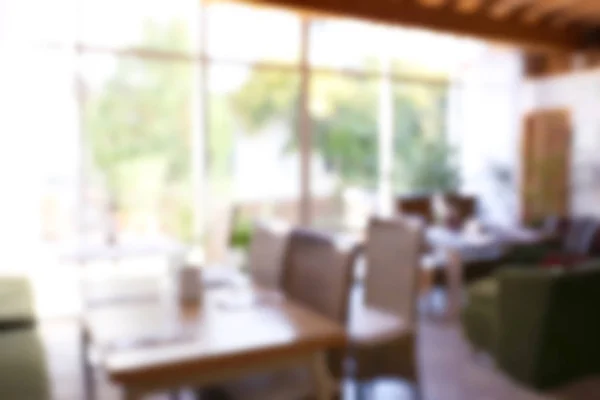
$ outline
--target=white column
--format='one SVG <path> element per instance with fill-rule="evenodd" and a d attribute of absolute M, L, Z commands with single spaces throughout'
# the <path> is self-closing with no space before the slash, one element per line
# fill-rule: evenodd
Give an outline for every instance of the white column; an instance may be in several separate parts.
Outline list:
<path fill-rule="evenodd" d="M 377 202 L 378 212 L 384 215 L 391 215 L 393 212 L 393 199 L 394 193 L 392 185 L 393 161 L 394 154 L 393 153 L 394 109 L 394 103 L 392 85 L 391 59 L 385 50 L 385 45 L 381 55 L 382 71 L 382 76 L 380 84 L 378 131 L 378 185 Z"/>
<path fill-rule="evenodd" d="M 86 241 L 85 211 L 86 207 L 86 191 L 87 181 L 86 177 L 87 169 L 87 157 L 88 151 L 84 119 L 85 107 L 86 102 L 85 93 L 85 85 L 83 75 L 83 60 L 81 48 L 78 44 L 75 50 L 74 89 L 78 116 L 77 120 L 78 144 L 78 149 L 76 161 L 77 186 L 75 218 L 77 240 L 80 244 Z"/>
<path fill-rule="evenodd" d="M 193 72 L 194 89 L 193 94 L 193 111 L 191 151 L 192 151 L 193 229 L 194 240 L 196 245 L 206 231 L 206 216 L 209 205 L 208 194 L 206 156 L 206 150 L 209 132 L 208 131 L 208 61 L 206 53 L 207 26 L 206 17 L 206 2 L 200 0 L 198 21 L 198 46 L 200 54 L 200 66 L 194 65 Z"/>
<path fill-rule="evenodd" d="M 76 4 L 76 22 L 73 55 L 74 59 L 73 78 L 73 88 L 76 105 L 77 120 L 76 122 L 78 149 L 75 162 L 76 170 L 76 182 L 77 187 L 75 200 L 76 208 L 75 213 L 76 241 L 81 244 L 86 241 L 86 228 L 85 223 L 87 174 L 87 155 L 89 154 L 85 128 L 85 107 L 86 103 L 85 88 L 83 65 L 83 54 L 81 42 L 83 27 L 83 2 L 79 0 Z"/>
<path fill-rule="evenodd" d="M 310 23 L 309 19 L 303 17 L 301 29 L 300 77 L 299 98 L 299 114 L 298 131 L 300 146 L 300 161 L 301 165 L 300 172 L 300 210 L 299 221 L 301 225 L 309 226 L 312 221 L 311 168 L 312 140 L 311 118 L 309 112 L 309 101 L 310 73 L 309 69 Z"/>

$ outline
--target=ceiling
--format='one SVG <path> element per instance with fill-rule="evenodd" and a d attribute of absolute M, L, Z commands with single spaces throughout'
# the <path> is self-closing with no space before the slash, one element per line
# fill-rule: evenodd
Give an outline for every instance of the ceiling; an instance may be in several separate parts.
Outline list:
<path fill-rule="evenodd" d="M 376 22 L 413 27 L 480 38 L 487 40 L 509 43 L 528 48 L 564 51 L 572 51 L 600 47 L 600 0 L 245 0 L 257 4 L 290 8 L 298 11 L 364 19 Z"/>

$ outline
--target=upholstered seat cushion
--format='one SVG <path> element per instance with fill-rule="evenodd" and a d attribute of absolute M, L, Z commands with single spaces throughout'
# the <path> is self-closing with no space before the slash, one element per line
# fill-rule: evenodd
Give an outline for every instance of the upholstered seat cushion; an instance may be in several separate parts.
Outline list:
<path fill-rule="evenodd" d="M 0 332 L 0 399 L 14 399 L 43 400 L 50 399 L 46 359 L 43 347 L 35 329 L 12 329 L 14 330 Z"/>
<path fill-rule="evenodd" d="M 401 318 L 390 313 L 374 308 L 366 306 L 362 306 L 353 314 L 350 320 L 349 334 L 351 342 L 364 345 L 384 343 L 390 340 L 407 334 L 412 332 L 411 326 Z"/>
<path fill-rule="evenodd" d="M 416 350 L 416 329 L 401 318 L 392 314 L 373 308 L 363 306 L 360 311 L 352 316 L 349 330 L 351 355 L 353 360 L 352 367 L 352 373 L 358 381 L 380 377 L 400 377 L 414 381 L 418 380 L 418 374 L 415 366 Z"/>
<path fill-rule="evenodd" d="M 253 374 L 237 379 L 218 386 L 223 398 L 234 400 L 238 399 L 249 400 L 257 400 L 268 399 L 277 400 L 300 399 L 307 398 L 316 391 L 315 385 L 309 369 L 309 363 L 305 366 L 290 367 Z"/>
<path fill-rule="evenodd" d="M 498 298 L 499 286 L 497 278 L 491 277 L 473 283 L 468 289 L 468 306 L 462 311 L 462 318 L 466 333 L 473 344 L 481 348 L 489 351 L 493 351 L 495 346 L 498 312 Z"/>
<path fill-rule="evenodd" d="M 25 326 L 32 325 L 35 320 L 35 311 L 33 293 L 30 282 L 27 278 L 21 277 L 2 277 L 0 280 L 0 330 L 12 328 L 20 326 Z"/>

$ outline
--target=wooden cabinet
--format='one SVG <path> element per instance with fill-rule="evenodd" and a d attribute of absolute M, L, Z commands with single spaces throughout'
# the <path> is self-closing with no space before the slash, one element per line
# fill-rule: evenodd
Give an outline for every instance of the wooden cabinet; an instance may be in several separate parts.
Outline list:
<path fill-rule="evenodd" d="M 570 182 L 572 138 L 571 117 L 567 109 L 536 111 L 525 116 L 522 149 L 522 165 L 521 198 L 523 223 L 532 222 L 549 215 L 568 215 L 570 208 Z"/>

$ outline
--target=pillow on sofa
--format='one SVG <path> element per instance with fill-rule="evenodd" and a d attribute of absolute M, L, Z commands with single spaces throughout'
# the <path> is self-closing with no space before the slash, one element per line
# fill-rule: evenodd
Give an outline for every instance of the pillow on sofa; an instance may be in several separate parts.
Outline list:
<path fill-rule="evenodd" d="M 572 269 L 581 264 L 585 263 L 589 261 L 589 257 L 583 255 L 575 254 L 571 254 L 557 253 L 555 254 L 549 254 L 543 258 L 539 265 L 542 268 L 558 268 L 566 270 Z"/>

